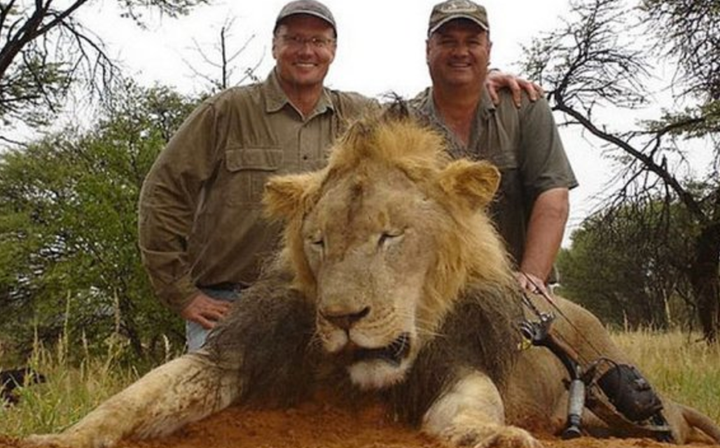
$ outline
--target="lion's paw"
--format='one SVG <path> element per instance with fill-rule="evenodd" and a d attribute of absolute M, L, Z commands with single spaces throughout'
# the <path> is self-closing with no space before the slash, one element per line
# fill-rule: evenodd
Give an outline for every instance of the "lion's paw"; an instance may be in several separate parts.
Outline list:
<path fill-rule="evenodd" d="M 105 437 L 90 437 L 86 435 L 67 433 L 61 434 L 31 435 L 24 440 L 25 446 L 41 448 L 108 448 L 116 445 L 116 440 Z"/>
<path fill-rule="evenodd" d="M 454 430 L 448 439 L 452 445 L 458 447 L 485 448 L 541 448 L 544 446 L 529 433 L 522 429 L 511 426 L 505 426 L 493 425 L 488 427 L 468 429 L 462 431 Z"/>

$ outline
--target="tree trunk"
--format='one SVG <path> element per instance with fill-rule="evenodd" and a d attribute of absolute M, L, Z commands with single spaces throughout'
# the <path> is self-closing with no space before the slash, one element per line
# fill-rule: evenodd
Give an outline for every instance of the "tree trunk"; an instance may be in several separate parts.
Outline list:
<path fill-rule="evenodd" d="M 703 229 L 697 239 L 695 247 L 695 258 L 691 267 L 689 275 L 693 290 L 698 306 L 699 318 L 702 327 L 705 340 L 712 343 L 717 342 L 720 317 L 720 225 L 713 225 Z"/>

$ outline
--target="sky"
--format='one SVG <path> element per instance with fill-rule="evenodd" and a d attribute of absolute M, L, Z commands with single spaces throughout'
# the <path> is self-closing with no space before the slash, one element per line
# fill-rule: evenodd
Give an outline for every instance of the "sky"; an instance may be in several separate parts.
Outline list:
<path fill-rule="evenodd" d="M 241 0 L 216 0 L 209 6 L 198 7 L 189 16 L 177 20 L 148 13 L 146 17 L 149 28 L 143 32 L 129 20 L 119 20 L 115 2 L 106 1 L 92 3 L 82 11 L 81 19 L 109 43 L 110 52 L 126 62 L 130 70 L 146 80 L 156 80 L 173 84 L 184 90 L 191 90 L 199 84 L 188 67 L 188 60 L 195 59 L 197 68 L 203 67 L 194 48 L 197 41 L 211 56 L 218 39 L 220 28 L 228 18 L 234 18 L 230 48 L 240 48 L 248 39 L 253 38 L 241 58 L 244 66 L 252 66 L 262 60 L 258 73 L 263 77 L 272 67 L 274 62 L 270 53 L 270 43 L 275 19 L 286 0 L 245 1 Z M 337 56 L 326 82 L 331 87 L 346 90 L 354 90 L 369 95 L 378 95 L 392 90 L 405 95 L 413 95 L 429 84 L 424 55 L 424 45 L 429 14 L 437 0 L 325 0 L 325 4 L 333 11 L 338 27 L 338 45 Z M 483 4 L 487 7 L 494 41 L 491 65 L 512 71 L 521 53 L 521 44 L 529 44 L 532 37 L 556 24 L 559 16 L 568 10 L 568 0 L 485 0 Z"/>
<path fill-rule="evenodd" d="M 230 51 L 236 51 L 248 43 L 236 63 L 238 70 L 259 65 L 256 72 L 263 79 L 274 65 L 270 49 L 272 31 L 276 16 L 287 0 L 244 1 L 240 0 L 213 1 L 212 5 L 196 8 L 189 16 L 175 19 L 147 12 L 144 17 L 147 27 L 143 30 L 128 19 L 119 19 L 116 2 L 105 1 L 89 3 L 77 17 L 106 42 L 110 54 L 122 61 L 127 72 L 145 85 L 156 83 L 173 86 L 185 93 L 199 93 L 209 86 L 192 72 L 215 73 L 213 69 L 203 62 L 197 48 L 201 48 L 205 55 L 216 60 L 220 29 L 229 19 L 233 20 L 228 44 Z M 335 15 L 338 31 L 337 55 L 325 83 L 335 89 L 355 91 L 370 96 L 379 96 L 392 91 L 410 97 L 430 84 L 425 59 L 425 41 L 430 10 L 440 0 L 323 0 Z M 523 45 L 529 46 L 533 37 L 559 26 L 561 16 L 567 16 L 570 0 L 485 0 L 481 3 L 487 7 L 493 43 L 491 65 L 517 74 Z M 595 196 L 602 191 L 610 176 L 606 161 L 601 159 L 599 150 L 593 148 L 575 132 L 561 128 L 561 135 L 580 186 L 571 192 L 571 214 L 564 243 L 568 247 L 570 233 L 595 206 Z"/>

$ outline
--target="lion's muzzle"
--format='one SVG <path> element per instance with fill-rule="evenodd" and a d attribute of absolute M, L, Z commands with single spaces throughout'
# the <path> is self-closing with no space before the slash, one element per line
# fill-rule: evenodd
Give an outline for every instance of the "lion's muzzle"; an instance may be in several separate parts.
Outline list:
<path fill-rule="evenodd" d="M 377 360 L 386 362 L 398 367 L 410 353 L 412 337 L 409 332 L 403 332 L 388 344 L 381 346 L 370 341 L 375 338 L 362 329 L 358 329 L 355 325 L 368 315 L 370 308 L 366 308 L 357 313 L 338 315 L 332 315 L 320 312 L 320 326 L 324 331 L 327 351 L 339 355 L 344 365 Z"/>
<path fill-rule="evenodd" d="M 327 310 L 320 313 L 322 317 L 333 325 L 343 330 L 348 331 L 354 324 L 367 316 L 370 312 L 370 307 L 365 307 L 356 312 L 347 312 L 333 313 Z"/>

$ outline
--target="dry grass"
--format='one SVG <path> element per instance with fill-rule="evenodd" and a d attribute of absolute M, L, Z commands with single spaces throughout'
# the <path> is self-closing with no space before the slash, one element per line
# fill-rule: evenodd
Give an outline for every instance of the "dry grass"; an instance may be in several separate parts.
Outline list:
<path fill-rule="evenodd" d="M 140 377 L 140 373 L 133 367 L 121 367 L 118 360 L 127 348 L 116 339 L 106 340 L 107 350 L 103 357 L 90 356 L 86 347 L 69 347 L 66 340 L 62 339 L 52 350 L 36 344 L 28 365 L 45 376 L 46 382 L 18 389 L 19 404 L 15 406 L 0 406 L 0 434 L 13 437 L 20 437 L 33 433 L 57 432 L 74 423 L 100 403 Z M 71 351 L 75 353 L 81 352 L 79 362 L 72 362 L 68 355 Z"/>
<path fill-rule="evenodd" d="M 654 388 L 676 401 L 692 406 L 705 413 L 715 421 L 720 423 L 720 359 L 720 344 L 709 346 L 700 340 L 699 334 L 683 334 L 677 331 L 664 333 L 648 331 L 614 333 L 613 338 L 637 363 Z"/>
<path fill-rule="evenodd" d="M 70 349 L 63 340 L 52 350 L 38 346 L 30 365 L 48 377 L 47 383 L 24 388 L 20 393 L 20 404 L 13 407 L 0 408 L 0 434 L 15 437 L 21 437 L 33 433 L 57 432 L 67 427 L 111 395 L 137 379 L 142 373 L 133 368 L 121 367 L 117 360 L 125 347 L 111 340 L 105 357 L 92 357 L 87 354 L 77 366 L 70 363 L 67 355 Z M 707 414 L 716 421 L 720 421 L 720 346 L 709 347 L 701 342 L 696 342 L 697 336 L 684 335 L 678 332 L 664 333 L 642 331 L 627 333 L 614 333 L 613 338 L 636 362 L 653 386 L 675 400 L 695 407 Z M 75 352 L 85 349 L 72 347 Z"/>

